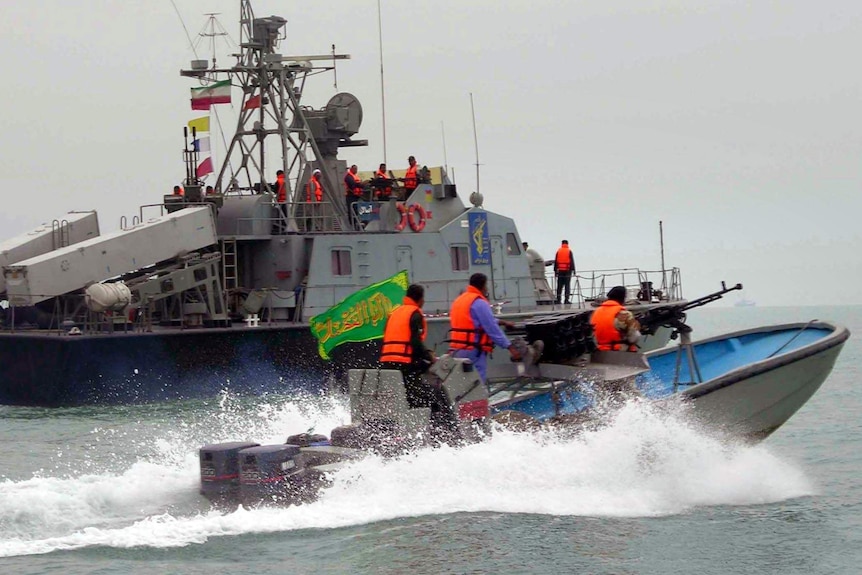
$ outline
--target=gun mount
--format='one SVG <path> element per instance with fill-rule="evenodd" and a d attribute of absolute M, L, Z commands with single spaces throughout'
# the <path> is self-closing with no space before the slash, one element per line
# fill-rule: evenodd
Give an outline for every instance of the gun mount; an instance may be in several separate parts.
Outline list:
<path fill-rule="evenodd" d="M 687 311 L 716 301 L 730 292 L 743 289 L 742 283 L 738 283 L 730 288 L 726 287 L 726 283 L 721 281 L 722 289 L 715 292 L 690 301 L 682 305 L 663 306 L 654 308 L 635 315 L 641 326 L 641 333 L 645 335 L 654 334 L 659 327 L 670 327 L 680 333 L 691 333 L 691 328 L 685 324 Z"/>

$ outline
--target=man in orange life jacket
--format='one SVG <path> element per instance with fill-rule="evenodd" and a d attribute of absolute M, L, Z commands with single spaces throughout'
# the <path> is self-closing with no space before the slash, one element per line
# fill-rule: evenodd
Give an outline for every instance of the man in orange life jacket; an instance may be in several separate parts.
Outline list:
<path fill-rule="evenodd" d="M 406 171 L 404 179 L 404 186 L 406 193 L 405 200 L 408 195 L 413 192 L 418 185 L 418 173 L 417 175 L 418 166 L 415 157 L 411 155 L 408 159 L 409 166 Z"/>
<path fill-rule="evenodd" d="M 286 202 L 287 196 L 287 188 L 285 178 L 285 174 L 283 170 L 278 170 L 275 186 L 277 194 L 276 193 L 276 198 L 281 214 L 281 220 L 275 228 L 279 231 L 286 228 L 287 216 L 287 206 Z"/>
<path fill-rule="evenodd" d="M 287 192 L 286 185 L 285 174 L 283 170 L 277 170 L 277 176 L 275 186 L 277 192 L 277 196 L 276 201 L 280 204 L 285 204 L 287 197 Z"/>
<path fill-rule="evenodd" d="M 568 241 L 564 239 L 556 254 L 554 265 L 554 269 L 557 280 L 556 303 L 559 304 L 563 289 L 565 286 L 565 304 L 570 304 L 570 292 L 571 288 L 570 284 L 572 276 L 575 270 L 575 266 L 573 254 L 568 245 Z"/>
<path fill-rule="evenodd" d="M 319 169 L 315 169 L 313 172 L 311 177 L 308 182 L 307 187 L 306 202 L 322 202 L 323 190 L 320 180 L 321 172 Z"/>
<path fill-rule="evenodd" d="M 641 338 L 639 322 L 635 319 L 633 314 L 623 306 L 626 295 L 626 288 L 622 286 L 615 286 L 607 293 L 607 300 L 592 313 L 590 321 L 593 328 L 597 346 L 600 351 L 616 351 L 620 350 L 637 351 L 636 343 Z"/>
<path fill-rule="evenodd" d="M 446 405 L 445 398 L 442 404 L 440 394 L 443 390 L 436 390 L 423 380 L 423 375 L 436 359 L 432 351 L 425 347 L 424 342 L 426 338 L 427 327 L 424 315 L 421 309 L 424 304 L 424 288 L 417 284 L 411 284 L 407 289 L 402 305 L 393 310 L 386 322 L 381 351 L 380 362 L 382 369 L 397 369 L 403 374 L 407 399 L 411 407 L 431 407 L 433 412 L 440 411 Z"/>
<path fill-rule="evenodd" d="M 385 163 L 381 163 L 377 171 L 372 178 L 372 185 L 375 190 L 374 194 L 376 199 L 384 201 L 389 200 L 392 194 L 392 181 L 387 174 L 387 168 Z"/>
<path fill-rule="evenodd" d="M 356 202 L 361 199 L 363 192 L 363 187 L 360 179 L 357 174 L 358 170 L 357 165 L 351 165 L 345 175 L 344 179 L 347 209 L 350 220 L 353 224 L 354 229 L 359 229 L 359 220 L 354 207 Z"/>
<path fill-rule="evenodd" d="M 306 230 L 311 230 L 312 228 L 316 231 L 321 231 L 322 227 L 322 222 L 320 208 L 318 204 L 322 201 L 323 193 L 323 189 L 320 181 L 321 173 L 320 169 L 315 169 L 310 177 L 306 186 L 306 202 L 309 203 L 305 206 L 306 212 Z"/>
<path fill-rule="evenodd" d="M 181 186 L 177 185 L 176 184 L 173 188 L 173 195 L 176 196 L 184 196 L 184 190 Z"/>
<path fill-rule="evenodd" d="M 512 359 L 516 361 L 521 359 L 520 353 L 502 331 L 499 326 L 511 327 L 512 323 L 496 320 L 487 298 L 487 275 L 475 272 L 470 278 L 467 290 L 455 299 L 450 310 L 450 342 L 449 349 L 454 357 L 470 359 L 476 368 L 483 382 L 487 382 L 487 357 L 495 345 L 508 350 Z"/>

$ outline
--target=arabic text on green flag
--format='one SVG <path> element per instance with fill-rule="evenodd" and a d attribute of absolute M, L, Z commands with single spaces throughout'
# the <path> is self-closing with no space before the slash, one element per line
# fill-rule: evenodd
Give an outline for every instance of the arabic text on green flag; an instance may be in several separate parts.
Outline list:
<path fill-rule="evenodd" d="M 312 332 L 318 341 L 318 352 L 323 359 L 330 359 L 329 354 L 335 347 L 346 342 L 361 342 L 382 338 L 387 318 L 393 309 L 401 305 L 409 282 L 407 271 L 402 271 L 383 281 L 369 286 L 352 294 L 325 312 L 311 318 L 310 323 Z"/>

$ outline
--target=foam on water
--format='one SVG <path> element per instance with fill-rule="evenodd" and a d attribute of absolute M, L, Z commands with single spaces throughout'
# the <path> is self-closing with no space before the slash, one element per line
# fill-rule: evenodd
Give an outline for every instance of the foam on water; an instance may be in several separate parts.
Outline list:
<path fill-rule="evenodd" d="M 315 503 L 296 507 L 248 509 L 227 512 L 213 511 L 197 493 L 198 479 L 197 447 L 203 443 L 245 439 L 279 444 L 288 433 L 330 429 L 347 421 L 349 412 L 342 401 L 319 399 L 295 403 L 267 403 L 243 407 L 224 398 L 216 413 L 192 417 L 154 437 L 136 437 L 129 448 L 148 446 L 149 453 L 121 472 L 0 482 L 0 556 L 24 555 L 94 546 L 127 547 L 173 547 L 205 542 L 215 536 L 349 526 L 402 517 L 477 511 L 615 517 L 638 517 L 677 514 L 698 506 L 770 503 L 813 493 L 812 485 L 798 466 L 772 453 L 768 447 L 740 445 L 718 439 L 692 427 L 681 410 L 657 409 L 653 404 L 629 403 L 604 427 L 574 436 L 516 433 L 499 430 L 486 442 L 461 448 L 425 449 L 393 461 L 371 456 L 336 473 L 333 486 Z"/>

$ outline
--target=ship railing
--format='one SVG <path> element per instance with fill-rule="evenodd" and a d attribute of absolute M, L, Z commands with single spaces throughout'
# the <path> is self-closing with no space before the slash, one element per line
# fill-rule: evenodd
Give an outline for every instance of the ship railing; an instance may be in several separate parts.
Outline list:
<path fill-rule="evenodd" d="M 618 285 L 624 286 L 627 291 L 627 299 L 653 303 L 679 301 L 683 299 L 681 277 L 679 267 L 662 270 L 643 270 L 639 268 L 623 268 L 582 271 L 575 274 L 572 278 L 573 304 L 587 304 L 604 299 L 611 288 Z M 557 292 L 557 277 L 550 269 L 546 275 L 555 295 Z"/>
<path fill-rule="evenodd" d="M 491 293 L 489 300 L 496 313 L 524 313 L 536 311 L 533 283 L 531 278 L 506 278 L 505 282 L 509 290 L 504 293 Z M 462 279 L 432 280 L 421 279 L 417 280 L 426 290 L 425 314 L 430 317 L 447 315 L 452 301 L 463 292 L 468 284 L 468 278 Z M 306 290 L 304 285 L 297 298 L 297 314 L 311 316 L 330 308 L 344 299 L 343 293 L 330 286 L 311 286 L 306 289 L 315 295 L 309 299 L 314 302 L 310 310 L 305 310 Z M 354 286 L 353 289 L 361 289 L 362 286 Z"/>
<path fill-rule="evenodd" d="M 93 312 L 85 308 L 84 297 L 79 294 L 60 297 L 44 294 L 29 294 L 34 297 L 44 298 L 53 297 L 53 304 L 50 312 L 28 305 L 16 306 L 14 301 L 0 300 L 0 332 L 10 333 L 35 331 L 42 335 L 57 335 L 61 336 L 94 333 L 112 333 L 120 331 L 125 333 L 136 330 L 135 322 L 123 311 Z M 38 327 L 44 324 L 48 327 Z"/>
<path fill-rule="evenodd" d="M 273 217 L 257 216 L 237 218 L 235 222 L 234 236 L 263 235 L 282 235 L 291 232 L 309 233 L 318 232 L 331 232 L 342 231 L 340 219 L 333 206 L 330 202 L 295 202 L 285 203 L 271 202 Z"/>

